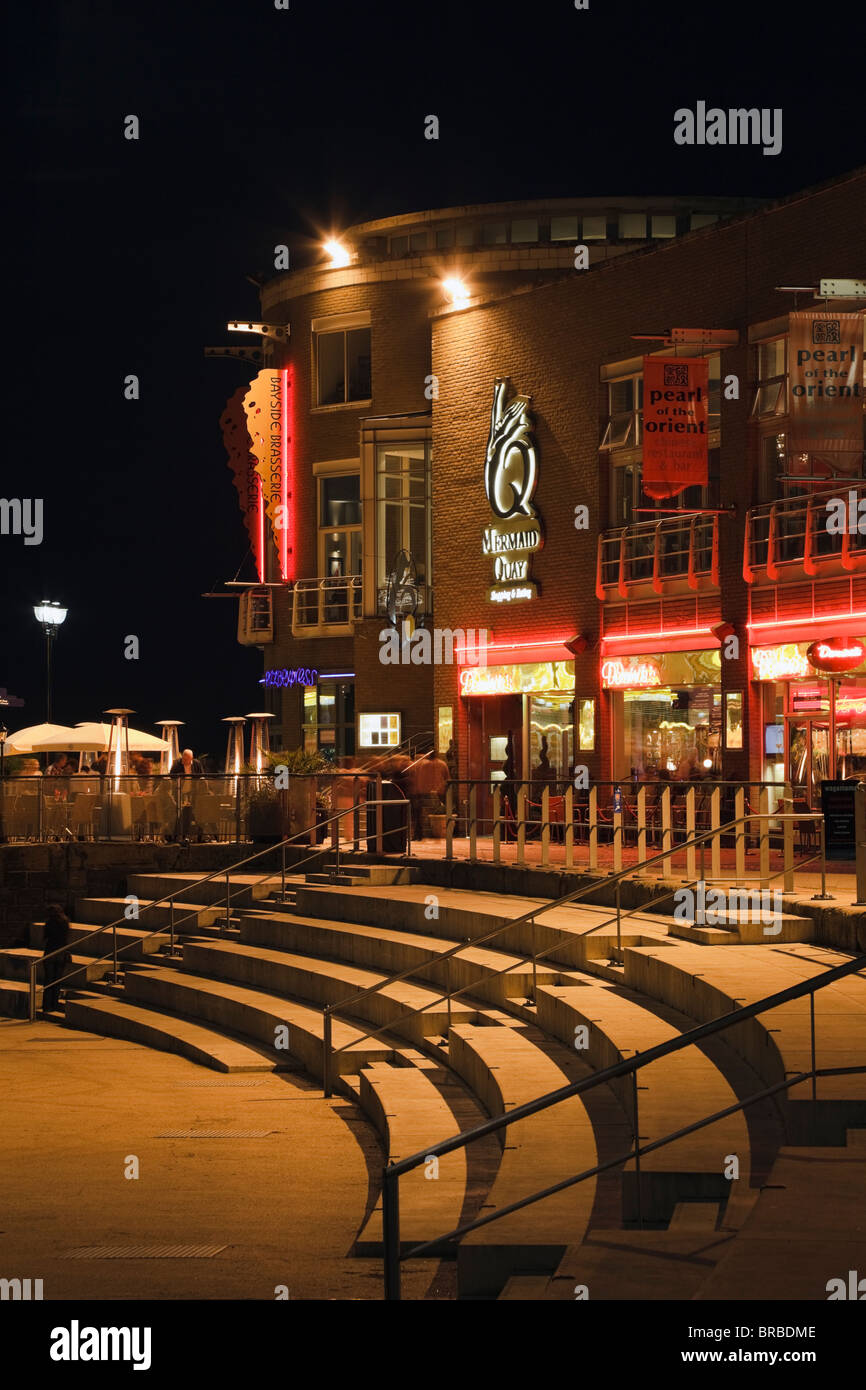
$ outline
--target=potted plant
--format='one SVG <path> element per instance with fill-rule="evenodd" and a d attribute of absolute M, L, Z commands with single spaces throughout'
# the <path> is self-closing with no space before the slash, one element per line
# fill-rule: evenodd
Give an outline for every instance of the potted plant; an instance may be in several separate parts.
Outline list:
<path fill-rule="evenodd" d="M 447 817 L 445 805 L 439 796 L 433 795 L 431 799 L 427 816 L 431 838 L 440 839 L 445 839 Z"/>
<path fill-rule="evenodd" d="M 317 813 L 319 790 L 317 774 L 326 771 L 330 765 L 319 752 L 309 753 L 300 748 L 269 753 L 269 760 L 272 777 L 284 768 L 288 773 L 288 786 L 273 792 L 278 800 L 281 832 L 284 839 L 308 832 L 312 843 L 316 839 Z"/>

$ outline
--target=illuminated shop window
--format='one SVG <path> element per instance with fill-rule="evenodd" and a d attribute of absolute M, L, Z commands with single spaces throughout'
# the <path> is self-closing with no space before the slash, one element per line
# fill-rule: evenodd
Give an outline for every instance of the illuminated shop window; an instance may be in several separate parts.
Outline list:
<path fill-rule="evenodd" d="M 743 692 L 726 692 L 725 697 L 725 746 L 730 749 L 743 749 Z"/>
<path fill-rule="evenodd" d="M 623 239 L 646 239 L 646 215 L 642 213 L 624 213 L 619 216 L 619 237 Z"/>
<path fill-rule="evenodd" d="M 393 748 L 399 746 L 401 717 L 399 713 L 370 714 L 363 713 L 359 715 L 359 745 L 363 748 Z"/>
<path fill-rule="evenodd" d="M 584 242 L 592 240 L 604 240 L 607 236 L 607 218 L 603 215 L 584 216 L 582 224 L 582 238 Z"/>
<path fill-rule="evenodd" d="M 651 234 L 654 239 L 671 238 L 676 236 L 676 216 L 672 214 L 664 215 L 653 215 L 651 219 Z"/>
<path fill-rule="evenodd" d="M 595 730 L 596 726 L 595 711 L 595 698 L 580 698 L 578 702 L 578 746 L 581 751 L 595 751 Z"/>

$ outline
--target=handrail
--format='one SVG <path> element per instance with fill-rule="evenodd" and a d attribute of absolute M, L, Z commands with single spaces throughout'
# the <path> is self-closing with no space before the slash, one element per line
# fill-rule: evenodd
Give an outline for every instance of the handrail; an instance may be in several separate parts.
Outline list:
<path fill-rule="evenodd" d="M 104 955 L 92 957 L 94 963 L 113 958 L 116 963 L 120 955 L 154 936 L 165 933 L 165 927 L 160 927 L 118 949 L 116 942 L 116 928 L 131 920 L 124 915 L 112 922 L 100 925 L 75 941 L 41 956 L 29 963 L 29 1021 L 33 1021 L 35 1017 L 36 971 L 48 961 L 62 954 L 70 954 L 73 947 L 79 945 L 104 932 L 115 931 L 114 947 Z M 311 826 L 298 832 L 222 869 L 215 870 L 193 882 L 149 902 L 143 911 L 168 903 L 174 909 L 174 901 L 180 894 L 189 892 L 218 877 L 225 877 L 227 884 L 226 906 L 227 916 L 231 898 L 230 877 L 248 863 L 279 850 L 283 850 L 283 878 L 285 873 L 284 848 L 308 833 Z M 353 814 L 363 806 L 393 805 L 385 800 L 356 801 L 316 825 L 323 826 Z M 310 854 L 292 868 L 299 868 L 314 859 L 335 849 L 334 843 Z M 79 973 L 81 967 L 77 966 L 51 983 L 59 987 L 63 981 Z M 173 950 L 175 924 L 171 921 L 172 948 Z M 271 876 L 269 871 L 261 875 L 260 882 Z M 178 926 L 195 914 L 189 913 Z M 390 784 L 390 779 L 382 779 L 382 785 Z M 339 840 L 335 850 L 339 855 Z"/>
<path fill-rule="evenodd" d="M 400 1261 L 494 1221 L 633 1157 L 638 1165 L 638 1199 L 640 1203 L 639 1157 L 779 1090 L 823 1074 L 836 1074 L 840 1068 L 816 1069 L 815 1060 L 814 1004 L 812 1035 L 812 1068 L 755 1096 L 641 1147 L 637 1113 L 633 1114 L 634 1147 L 626 1155 L 572 1177 L 413 1248 L 404 1256 L 400 1249 L 398 1180 L 403 1174 L 485 1136 L 610 1081 L 632 1074 L 634 1080 L 633 1101 L 637 1110 L 637 1073 L 642 1067 L 793 1000 L 809 995 L 866 968 L 866 954 L 862 954 L 807 980 L 735 1010 L 581 1079 L 519 1106 L 472 1129 L 433 1144 L 383 1169 L 383 1243 L 386 1300 L 400 1299 Z M 842 1070 L 859 1072 L 866 1069 L 859 1067 Z"/>
<path fill-rule="evenodd" d="M 534 924 L 541 914 L 572 902 L 599 888 L 601 882 L 594 879 L 591 883 L 507 921 L 484 935 L 455 945 L 448 950 L 408 967 L 333 1004 L 326 1004 L 323 1009 L 323 1090 L 326 1098 L 332 1094 L 332 1059 L 348 1048 L 393 1029 L 394 1023 L 387 1023 L 368 1031 L 336 1049 L 332 1049 L 332 1016 L 358 1000 L 376 993 L 401 980 L 417 974 L 427 966 L 446 962 L 468 948 L 476 948 L 527 922 Z M 783 814 L 750 812 L 721 826 L 695 835 L 683 842 L 644 861 L 642 867 L 647 867 L 692 845 L 700 844 L 745 822 L 756 819 L 801 820 L 808 817 L 794 813 Z M 423 1005 L 401 1014 L 401 1022 L 425 1012 L 435 1004 L 451 999 L 514 968 L 513 962 L 501 969 L 456 990 L 450 988 Z M 604 887 L 613 884 L 618 885 L 623 878 L 634 874 L 636 866 L 630 866 L 603 878 Z M 534 983 L 536 963 L 562 944 L 560 939 L 542 953 L 534 952 L 532 958 Z M 619 905 L 615 916 L 591 928 L 583 935 L 588 935 L 614 921 L 621 922 Z M 656 906 L 682 889 L 682 884 L 652 901 Z M 626 917 L 645 908 L 645 904 L 628 910 Z M 810 813 L 809 818 L 824 820 L 820 813 Z M 820 856 L 816 853 L 803 862 L 808 863 Z M 700 883 L 702 878 L 684 882 Z M 769 877 L 778 877 L 784 868 Z"/>

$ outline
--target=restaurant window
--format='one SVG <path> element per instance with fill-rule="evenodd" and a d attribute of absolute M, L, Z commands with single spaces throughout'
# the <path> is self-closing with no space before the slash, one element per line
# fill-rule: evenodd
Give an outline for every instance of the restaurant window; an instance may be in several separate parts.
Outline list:
<path fill-rule="evenodd" d="M 455 234 L 453 228 L 438 228 L 436 231 L 436 245 L 437 249 L 446 249 L 454 245 Z"/>
<path fill-rule="evenodd" d="M 725 692 L 725 745 L 728 749 L 739 750 L 743 749 L 743 692 Z"/>
<path fill-rule="evenodd" d="M 595 751 L 595 736 L 596 724 L 595 707 L 596 703 L 594 698 L 578 698 L 578 747 L 580 751 Z"/>
<path fill-rule="evenodd" d="M 341 475 L 327 475 L 319 478 L 319 574 L 324 577 L 335 578 L 361 574 L 361 519 L 360 478 L 358 473 Z"/>
<path fill-rule="evenodd" d="M 614 696 L 615 701 L 622 700 L 622 727 L 623 733 L 621 763 L 615 775 L 681 782 L 699 780 L 718 772 L 720 768 L 721 694 L 710 685 L 702 684 L 685 687 L 623 692 Z"/>
<path fill-rule="evenodd" d="M 339 319 L 314 321 L 313 327 L 316 391 L 316 406 L 326 406 L 371 400 L 371 332 L 368 315 L 348 315 L 348 323 Z"/>
<path fill-rule="evenodd" d="M 408 552 L 414 563 L 419 586 L 430 586 L 431 510 L 430 445 L 423 441 L 378 446 L 376 462 L 376 522 L 377 582 L 380 590 L 387 585 L 395 559 L 402 550 Z M 421 595 L 425 607 L 429 601 L 429 595 Z"/>

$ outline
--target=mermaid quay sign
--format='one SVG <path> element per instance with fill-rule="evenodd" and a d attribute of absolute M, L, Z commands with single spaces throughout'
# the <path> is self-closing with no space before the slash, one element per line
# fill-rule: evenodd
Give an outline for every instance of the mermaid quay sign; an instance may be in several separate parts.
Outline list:
<path fill-rule="evenodd" d="M 537 451 L 528 407 L 530 396 L 516 396 L 506 405 L 508 379 L 498 379 L 495 384 L 485 465 L 485 490 L 494 520 L 482 531 L 483 554 L 493 556 L 494 583 L 486 595 L 491 602 L 507 603 L 536 597 L 538 590 L 530 575 L 531 555 L 543 546 L 543 528 L 531 500 L 537 483 Z"/>

